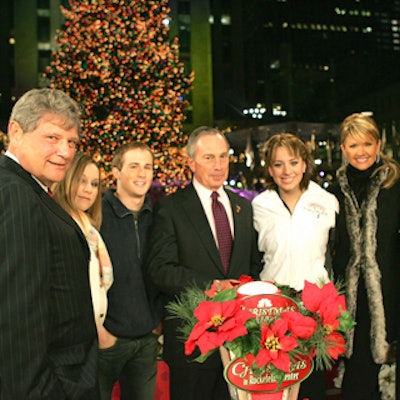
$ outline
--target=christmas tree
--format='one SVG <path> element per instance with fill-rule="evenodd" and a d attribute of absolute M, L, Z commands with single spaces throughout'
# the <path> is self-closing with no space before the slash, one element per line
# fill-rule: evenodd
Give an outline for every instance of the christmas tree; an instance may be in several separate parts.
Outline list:
<path fill-rule="evenodd" d="M 185 166 L 183 150 L 187 137 L 183 130 L 184 112 L 189 106 L 187 96 L 191 89 L 194 73 L 186 73 L 183 64 L 179 59 L 179 44 L 177 38 L 170 40 L 168 24 L 169 9 L 167 0 L 70 0 L 68 9 L 61 7 L 66 20 L 64 26 L 57 33 L 57 49 L 51 56 L 51 63 L 45 73 L 51 87 L 63 90 L 81 104 L 83 116 L 81 150 L 93 156 L 101 168 L 103 182 L 108 186 L 112 185 L 111 164 L 113 151 L 122 144 L 134 140 L 144 141 L 154 150 L 156 179 L 168 189 L 173 184 L 184 182 L 189 176 Z"/>

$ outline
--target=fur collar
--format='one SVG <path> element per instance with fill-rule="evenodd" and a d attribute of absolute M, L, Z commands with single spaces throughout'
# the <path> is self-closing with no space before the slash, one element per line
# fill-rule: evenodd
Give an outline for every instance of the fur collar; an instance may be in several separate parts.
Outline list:
<path fill-rule="evenodd" d="M 382 172 L 371 177 L 370 182 L 364 202 L 360 206 L 349 185 L 345 166 L 338 170 L 338 181 L 344 196 L 344 205 L 346 216 L 346 224 L 350 240 L 350 258 L 346 268 L 346 296 L 348 309 L 354 320 L 356 315 L 358 284 L 361 275 L 364 279 L 367 292 L 371 323 L 370 339 L 372 356 L 376 363 L 381 364 L 388 361 L 389 353 L 389 345 L 386 339 L 386 325 L 382 291 L 380 269 L 375 256 L 377 243 L 376 238 L 378 223 L 376 214 L 377 206 L 377 199 L 382 183 L 385 179 L 386 173 Z M 354 327 L 347 332 L 346 351 L 346 356 L 350 357 L 353 351 Z"/>

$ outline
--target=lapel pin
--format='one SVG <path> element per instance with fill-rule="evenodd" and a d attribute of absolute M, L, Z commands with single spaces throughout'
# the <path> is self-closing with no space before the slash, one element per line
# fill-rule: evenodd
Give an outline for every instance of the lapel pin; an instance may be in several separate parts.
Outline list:
<path fill-rule="evenodd" d="M 240 213 L 241 209 L 240 205 L 236 205 L 236 213 Z"/>

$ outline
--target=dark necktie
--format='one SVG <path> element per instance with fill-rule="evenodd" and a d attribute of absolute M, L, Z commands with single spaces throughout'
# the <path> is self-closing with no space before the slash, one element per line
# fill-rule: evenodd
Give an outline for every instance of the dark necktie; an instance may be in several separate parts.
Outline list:
<path fill-rule="evenodd" d="M 214 218 L 219 251 L 222 263 L 224 268 L 225 274 L 227 274 L 229 267 L 231 255 L 232 247 L 232 236 L 229 221 L 224 207 L 222 203 L 218 199 L 219 195 L 217 192 L 213 192 L 211 196 L 212 200 L 212 209 Z"/>

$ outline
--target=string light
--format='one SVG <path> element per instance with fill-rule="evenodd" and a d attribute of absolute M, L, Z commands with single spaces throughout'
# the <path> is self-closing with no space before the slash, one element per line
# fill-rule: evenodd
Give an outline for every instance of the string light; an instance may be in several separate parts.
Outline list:
<path fill-rule="evenodd" d="M 265 106 L 260 103 L 257 103 L 255 107 L 247 108 L 243 109 L 243 112 L 242 110 L 243 115 L 250 115 L 252 118 L 257 119 L 262 119 L 266 111 L 266 110 Z"/>
<path fill-rule="evenodd" d="M 113 185 L 110 165 L 114 150 L 122 144 L 134 140 L 139 140 L 148 144 L 155 152 L 155 179 L 170 191 L 190 178 L 184 159 L 184 145 L 188 139 L 182 128 L 188 106 L 187 96 L 192 87 L 194 72 L 186 73 L 183 64 L 179 59 L 179 43 L 177 38 L 170 40 L 168 36 L 169 26 L 165 22 L 169 17 L 168 0 L 123 0 L 71 0 L 69 9 L 61 8 L 66 20 L 62 30 L 57 31 L 57 51 L 52 53 L 51 62 L 44 75 L 50 82 L 50 86 L 68 92 L 82 107 L 82 136 L 80 150 L 92 155 L 100 166 L 103 183 L 107 186 Z"/>

